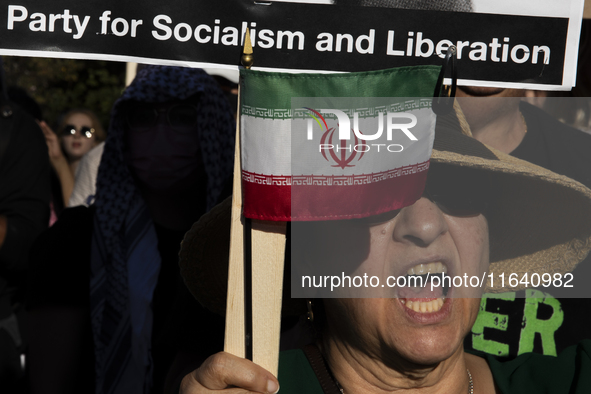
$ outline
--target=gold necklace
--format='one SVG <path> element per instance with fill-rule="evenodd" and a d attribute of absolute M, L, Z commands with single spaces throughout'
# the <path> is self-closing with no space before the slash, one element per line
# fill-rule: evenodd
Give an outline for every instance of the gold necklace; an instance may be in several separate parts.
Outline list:
<path fill-rule="evenodd" d="M 468 373 L 469 381 L 469 385 L 468 394 L 473 394 L 473 379 L 471 374 L 469 370 L 470 369 L 466 369 L 467 373 Z"/>

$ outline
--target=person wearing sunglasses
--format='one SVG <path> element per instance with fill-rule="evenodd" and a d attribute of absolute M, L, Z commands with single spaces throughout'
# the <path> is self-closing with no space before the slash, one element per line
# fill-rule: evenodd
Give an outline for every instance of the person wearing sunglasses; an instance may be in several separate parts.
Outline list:
<path fill-rule="evenodd" d="M 67 206 L 74 187 L 74 178 L 78 166 L 82 157 L 99 143 L 105 140 L 106 134 L 97 116 L 90 109 L 74 109 L 67 112 L 63 117 L 58 127 L 58 133 L 54 132 L 44 120 L 39 123 L 46 139 L 50 160 L 59 184 L 58 190 L 54 192 L 52 213 L 59 214 L 63 208 Z"/>
<path fill-rule="evenodd" d="M 286 245 L 284 287 L 292 288 L 283 294 L 281 317 L 307 316 L 316 337 L 304 348 L 280 351 L 277 377 L 251 361 L 223 351 L 213 355 L 185 376 L 173 392 L 183 394 L 220 394 L 255 393 L 308 394 L 395 393 L 399 394 L 590 393 L 591 342 L 587 339 L 554 357 L 526 353 L 507 363 L 491 355 L 465 351 L 464 340 L 478 318 L 481 292 L 497 293 L 522 290 L 527 284 L 497 280 L 501 277 L 569 278 L 568 274 L 591 250 L 591 190 L 573 180 L 505 154 L 474 139 L 458 107 L 453 113 L 438 116 L 427 181 L 422 196 L 402 209 L 354 219 L 343 219 L 327 216 L 317 221 L 291 221 Z M 231 199 L 227 199 L 201 218 L 186 235 L 179 252 L 181 272 L 190 292 L 206 307 L 224 316 L 226 312 L 231 213 Z M 344 279 L 332 290 L 330 275 L 328 284 L 304 285 L 302 274 L 315 276 L 320 271 Z M 364 274 L 379 282 L 346 282 L 345 277 L 363 278 Z M 292 292 L 306 288 L 309 299 Z M 185 343 L 201 340 L 187 335 Z M 457 281 L 463 277 L 482 281 Z M 243 300 L 235 293 L 235 305 Z"/>

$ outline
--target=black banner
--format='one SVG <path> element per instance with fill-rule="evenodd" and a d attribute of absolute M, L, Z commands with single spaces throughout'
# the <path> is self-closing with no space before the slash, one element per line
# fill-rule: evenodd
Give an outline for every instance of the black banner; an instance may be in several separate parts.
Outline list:
<path fill-rule="evenodd" d="M 321 5 L 286 3 L 258 4 L 243 0 L 232 0 L 197 2 L 168 2 L 145 0 L 141 2 L 89 1 L 30 1 L 4 5 L 0 15 L 0 54 L 38 56 L 86 58 L 126 61 L 169 63 L 203 66 L 209 64 L 238 65 L 244 32 L 249 26 L 254 46 L 255 68 L 336 71 L 360 71 L 421 64 L 442 64 L 439 54 L 452 44 L 458 47 L 459 75 L 465 84 L 488 82 L 495 83 L 549 85 L 560 87 L 563 81 L 566 44 L 569 19 L 512 15 L 412 10 L 334 5 Z"/>

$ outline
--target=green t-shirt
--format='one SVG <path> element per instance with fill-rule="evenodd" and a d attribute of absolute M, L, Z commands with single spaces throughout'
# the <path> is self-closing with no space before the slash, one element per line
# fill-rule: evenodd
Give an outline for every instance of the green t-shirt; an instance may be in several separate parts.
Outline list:
<path fill-rule="evenodd" d="M 278 377 L 280 385 L 280 394 L 323 394 L 323 391 L 317 378 L 304 353 L 301 349 L 295 349 L 281 352 L 279 360 Z"/>
<path fill-rule="evenodd" d="M 541 393 L 556 394 L 591 394 L 591 340 L 583 340 L 576 346 L 569 347 L 557 357 L 547 356 L 536 354 L 524 354 L 510 361 L 500 361 L 489 355 L 476 354 L 486 359 L 491 369 L 496 385 L 503 394 L 537 394 Z M 324 394 L 315 374 L 302 350 L 290 350 L 281 352 L 280 356 L 278 377 L 280 384 L 280 394 Z M 473 391 L 477 392 L 476 385 Z"/>
<path fill-rule="evenodd" d="M 556 357 L 531 353 L 523 354 L 512 360 L 503 362 L 489 355 L 483 356 L 487 361 L 492 372 L 495 382 L 502 393 L 507 394 L 517 393 L 522 394 L 537 393 L 560 394 L 591 394 L 591 340 L 587 339 L 582 341 L 577 345 L 566 348 L 561 354 Z"/>

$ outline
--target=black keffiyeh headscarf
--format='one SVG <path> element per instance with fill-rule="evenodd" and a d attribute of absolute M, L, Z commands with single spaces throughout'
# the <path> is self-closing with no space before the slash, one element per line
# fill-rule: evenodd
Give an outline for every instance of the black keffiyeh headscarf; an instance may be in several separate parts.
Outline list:
<path fill-rule="evenodd" d="M 197 105 L 199 111 L 197 128 L 199 135 L 203 160 L 208 179 L 207 190 L 207 210 L 213 207 L 222 190 L 223 183 L 232 173 L 234 148 L 234 122 L 229 104 L 214 80 L 202 70 L 174 67 L 148 66 L 142 69 L 114 106 L 110 128 L 98 173 L 91 253 L 91 320 L 95 349 L 96 393 L 148 393 L 151 387 L 152 362 L 150 353 L 152 326 L 151 301 L 158 277 L 161 261 L 153 222 L 123 157 L 125 123 L 124 104 L 131 100 L 148 103 L 185 99 L 200 93 Z"/>

